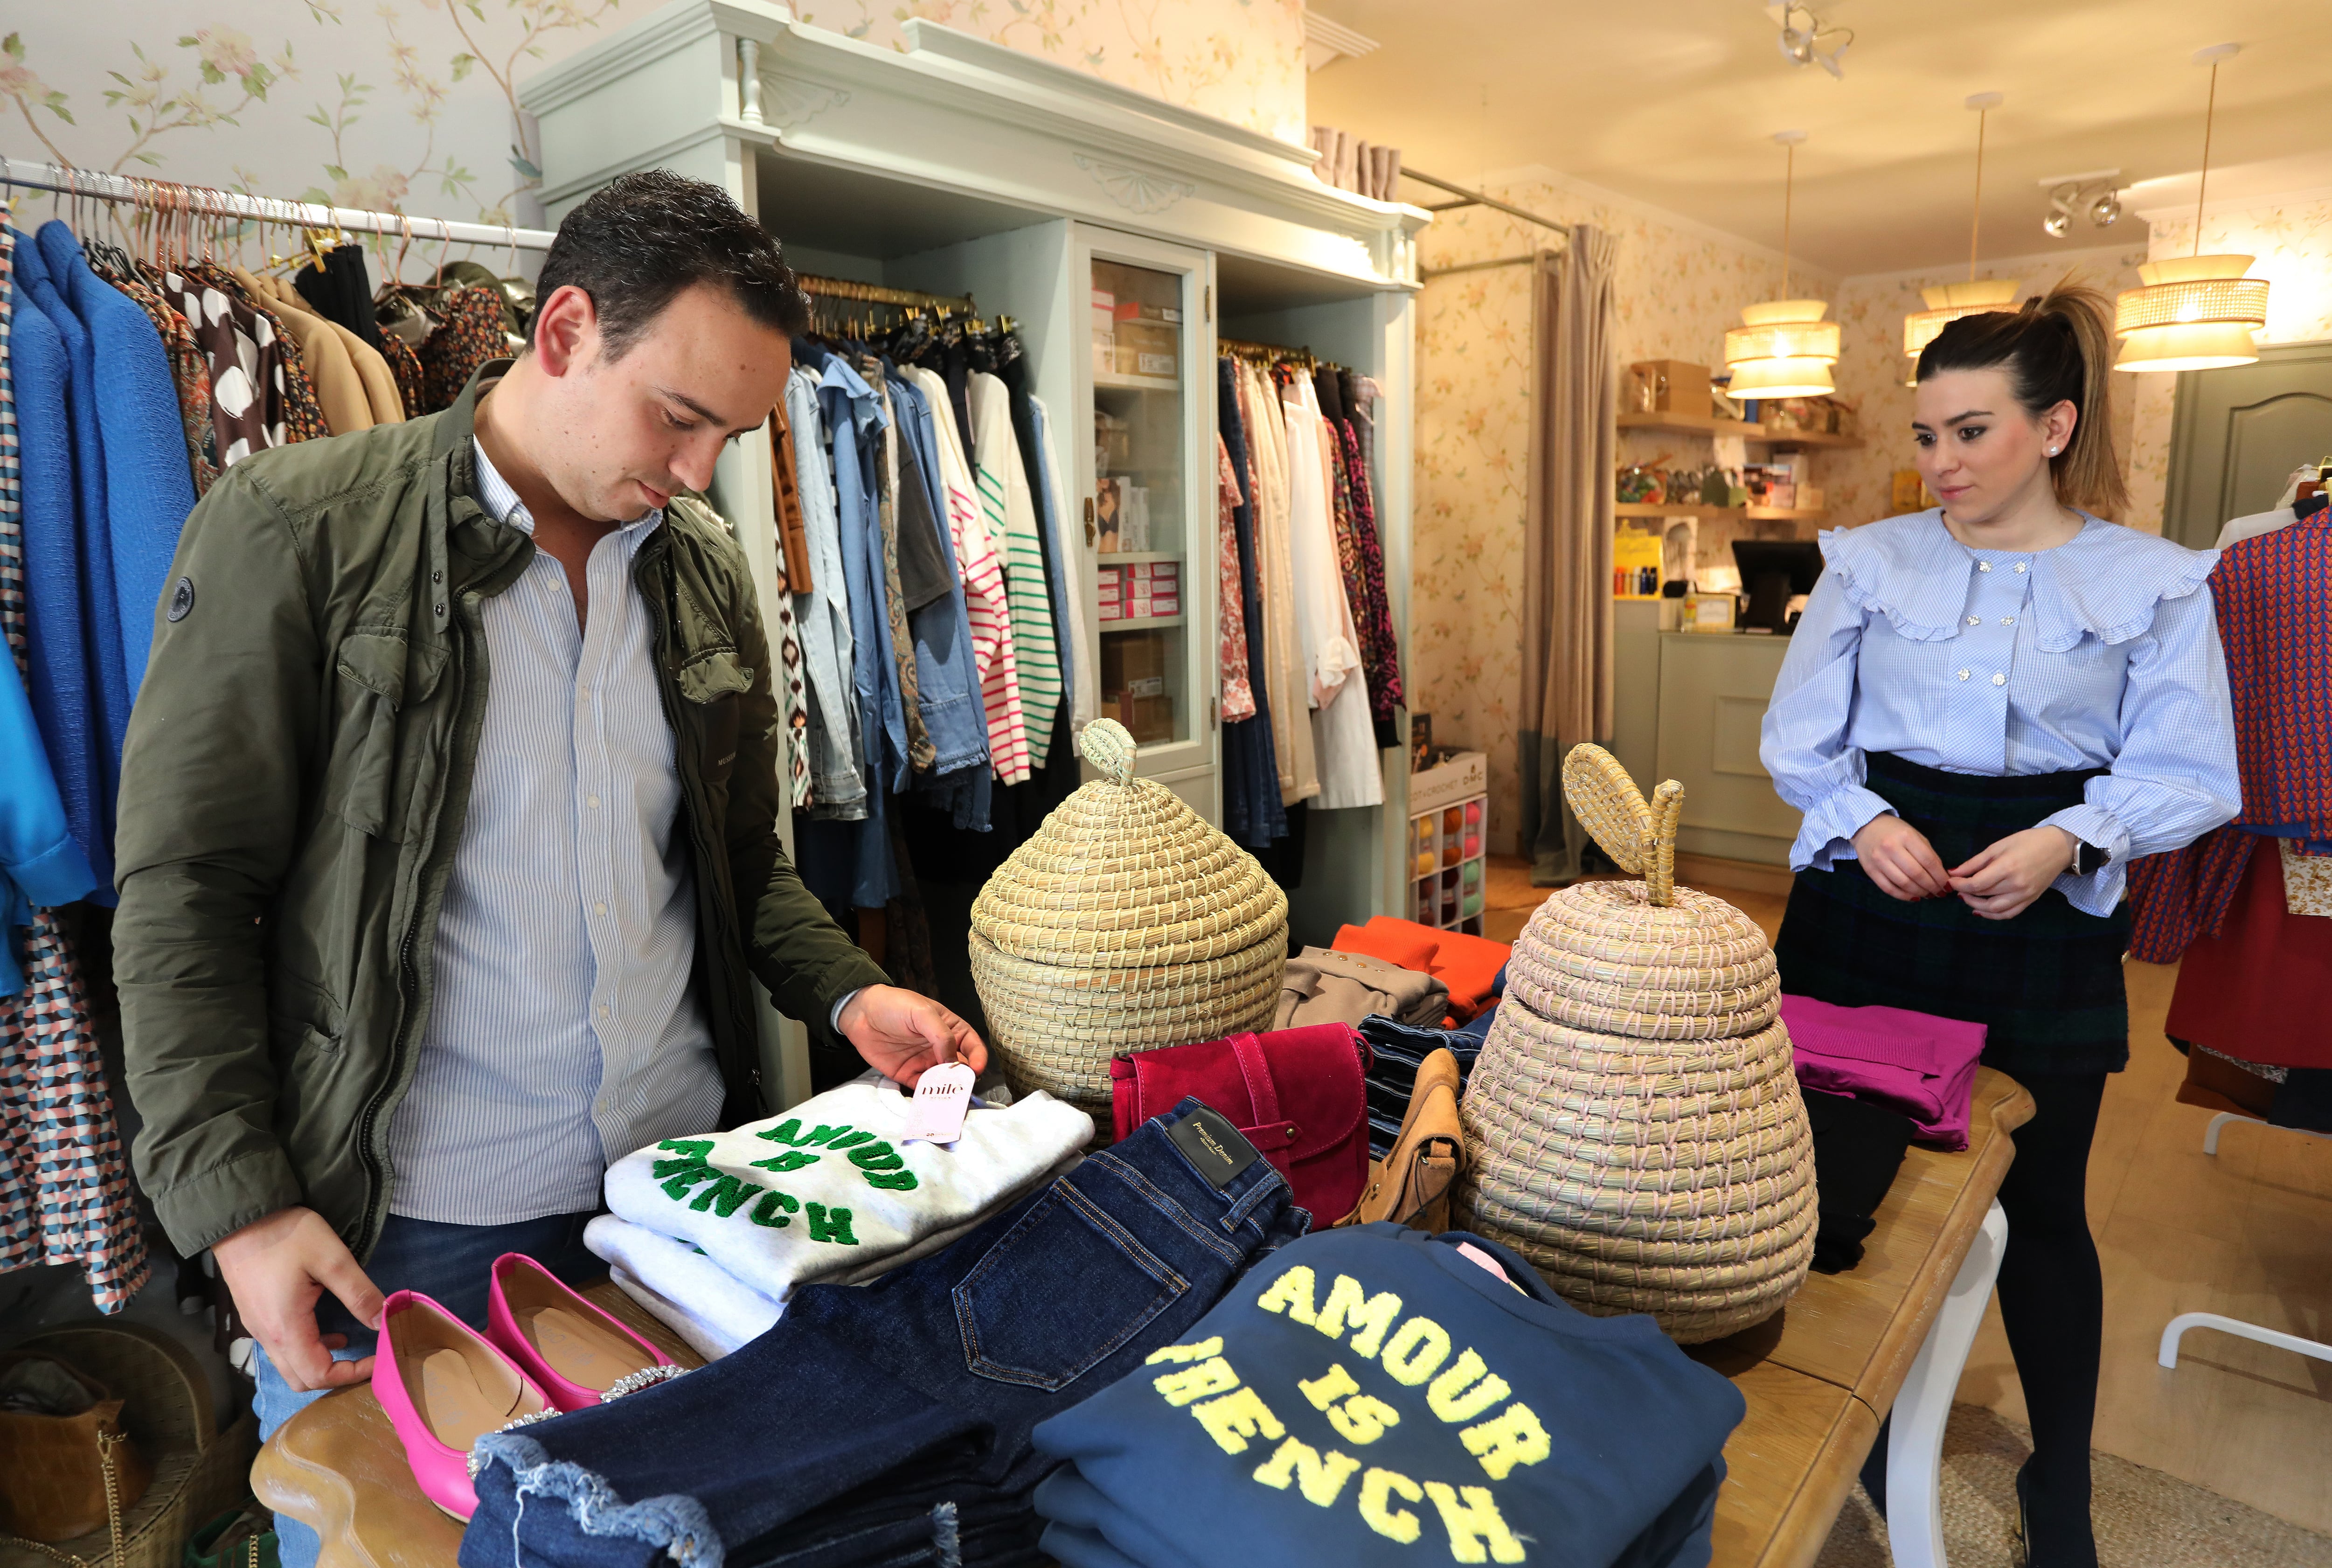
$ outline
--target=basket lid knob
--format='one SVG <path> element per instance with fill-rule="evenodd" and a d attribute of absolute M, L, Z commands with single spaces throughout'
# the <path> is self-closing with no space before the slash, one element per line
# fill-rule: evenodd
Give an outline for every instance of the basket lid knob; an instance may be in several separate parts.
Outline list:
<path fill-rule="evenodd" d="M 1127 730 L 1115 720 L 1102 718 L 1088 722 L 1079 741 L 1080 753 L 1112 782 L 1124 786 L 1132 781 L 1137 743 Z"/>
<path fill-rule="evenodd" d="M 1674 904 L 1673 863 L 1684 787 L 1675 779 L 1660 783 L 1649 803 L 1626 770 L 1610 752 L 1593 743 L 1581 743 L 1566 753 L 1563 770 L 1563 795 L 1574 816 L 1621 871 L 1644 877 L 1651 904 L 1664 907 Z"/>

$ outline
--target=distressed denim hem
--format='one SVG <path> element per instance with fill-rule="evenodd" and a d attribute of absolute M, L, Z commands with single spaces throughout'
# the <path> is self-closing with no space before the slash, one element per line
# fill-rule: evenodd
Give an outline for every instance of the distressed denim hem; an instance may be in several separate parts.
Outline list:
<path fill-rule="evenodd" d="M 589 1535 L 626 1537 L 663 1549 L 682 1568 L 722 1568 L 725 1553 L 721 1538 L 702 1504 L 693 1497 L 676 1493 L 627 1504 L 599 1475 L 570 1461 L 552 1461 L 539 1442 L 517 1433 L 499 1432 L 481 1436 L 474 1448 L 486 1464 L 500 1462 L 511 1468 L 518 1510 L 512 1525 L 513 1559 L 525 1561 L 516 1535 L 528 1498 L 547 1497 L 563 1500 L 578 1526 Z"/>

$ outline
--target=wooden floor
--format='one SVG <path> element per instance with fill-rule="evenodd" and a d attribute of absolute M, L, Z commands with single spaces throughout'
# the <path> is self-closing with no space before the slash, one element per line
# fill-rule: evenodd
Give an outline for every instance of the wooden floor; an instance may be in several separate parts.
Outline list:
<path fill-rule="evenodd" d="M 2321 1340 L 2332 1340 L 2332 1142 L 2252 1125 L 2228 1128 L 2214 1159 L 2201 1152 L 2209 1113 L 2174 1101 L 2184 1063 L 2161 1033 L 2177 970 L 2133 962 L 2128 967 L 2133 1062 L 2109 1081 L 2089 1168 L 2088 1211 L 2105 1267 L 2107 1320 L 2096 1446 L 2318 1531 L 2332 1530 L 2332 1364 L 2201 1330 L 2186 1336 L 2176 1371 L 2161 1370 L 2155 1359 L 2162 1326 L 2184 1311 L 2210 1311 Z M 2023 1421 L 2023 1401 L 1994 1305 L 1971 1354 L 1957 1397 Z M 1484 933 L 1512 942 L 1547 890 L 1531 888 L 1524 861 L 1494 857 L 1488 874 Z M 1784 901 L 1770 894 L 1711 887 L 1774 933 Z"/>

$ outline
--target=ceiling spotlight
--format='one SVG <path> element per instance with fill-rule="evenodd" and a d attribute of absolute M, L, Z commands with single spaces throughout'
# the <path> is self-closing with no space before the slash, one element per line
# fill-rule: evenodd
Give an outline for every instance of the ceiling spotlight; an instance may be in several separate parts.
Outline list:
<path fill-rule="evenodd" d="M 2050 177 L 2038 182 L 2048 194 L 2048 210 L 2040 225 L 2050 238 L 2065 238 L 2076 216 L 2084 218 L 2099 230 L 2113 225 L 2122 215 L 2118 168 Z"/>
<path fill-rule="evenodd" d="M 1818 64 L 1834 78 L 1842 79 L 1841 57 L 1855 37 L 1851 29 L 1830 26 L 1799 0 L 1786 0 L 1782 4 L 1766 5 L 1766 13 L 1781 28 L 1776 43 L 1784 59 L 1795 65 Z"/>

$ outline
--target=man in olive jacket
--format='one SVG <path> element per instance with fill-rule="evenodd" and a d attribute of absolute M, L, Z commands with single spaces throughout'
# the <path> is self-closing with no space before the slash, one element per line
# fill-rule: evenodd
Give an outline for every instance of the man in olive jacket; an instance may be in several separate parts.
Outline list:
<path fill-rule="evenodd" d="M 936 1002 L 891 987 L 798 881 L 776 831 L 785 778 L 769 648 L 746 559 L 712 512 L 678 495 L 705 489 L 722 444 L 761 426 L 782 392 L 808 305 L 771 238 L 716 188 L 659 171 L 625 177 L 570 214 L 543 266 L 529 344 L 514 363 L 488 365 L 446 413 L 253 455 L 228 469 L 186 524 L 128 742 L 119 810 L 116 951 L 141 1181 L 181 1253 L 210 1248 L 261 1348 L 261 1418 L 271 1427 L 315 1391 L 364 1380 L 383 1288 L 416 1288 L 477 1319 L 492 1257 L 518 1250 L 574 1273 L 591 1267 L 578 1242 L 607 1162 L 647 1143 L 765 1114 L 750 975 L 806 1025 L 829 1068 L 851 1049 L 903 1084 L 940 1060 L 986 1061 L 978 1036 Z"/>

